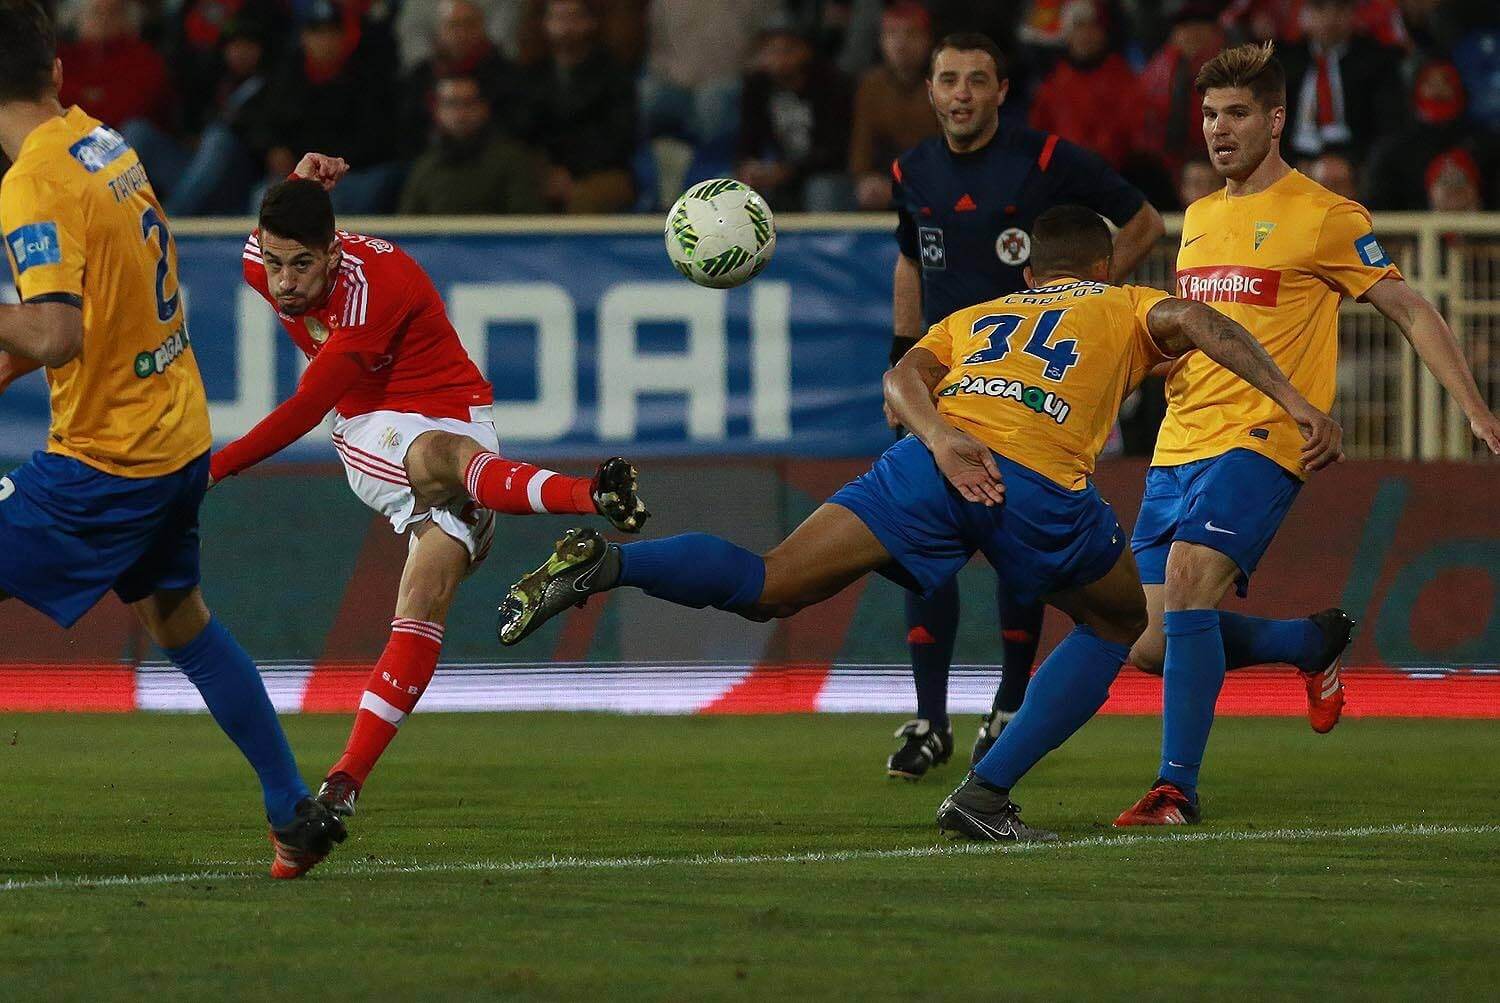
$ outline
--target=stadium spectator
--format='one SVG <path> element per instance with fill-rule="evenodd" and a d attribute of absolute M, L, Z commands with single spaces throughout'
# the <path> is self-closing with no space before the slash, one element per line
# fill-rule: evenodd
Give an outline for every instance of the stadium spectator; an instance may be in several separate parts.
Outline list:
<path fill-rule="evenodd" d="M 318 150 L 343 159 L 355 167 L 332 194 L 338 213 L 383 212 L 392 206 L 402 178 L 395 143 L 393 68 L 380 27 L 359 16 L 359 0 L 344 9 L 328 0 L 316 0 L 302 16 L 298 45 L 271 76 L 263 109 L 251 134 L 251 147 L 263 150 L 268 181 L 280 180 L 289 174 L 303 151 Z"/>
<path fill-rule="evenodd" d="M 1410 124 L 1382 139 L 1371 151 L 1364 176 L 1370 209 L 1415 211 L 1428 207 L 1427 166 L 1441 154 L 1456 149 L 1463 150 L 1477 165 L 1491 163 L 1493 142 L 1483 130 L 1475 130 L 1465 118 L 1466 94 L 1457 69 L 1448 61 L 1436 60 L 1423 65 L 1416 73 L 1412 87 Z"/>
<path fill-rule="evenodd" d="M 433 58 L 441 33 L 440 23 L 445 5 L 431 0 L 406 0 L 396 17 L 395 34 L 398 39 L 401 67 L 409 73 Z M 499 44 L 508 60 L 515 61 L 520 58 L 519 44 L 527 0 L 472 0 L 472 6 L 482 12 L 485 36 Z"/>
<path fill-rule="evenodd" d="M 1177 173 L 1177 190 L 1180 207 L 1184 209 L 1199 199 L 1221 190 L 1224 186 L 1223 180 L 1207 160 L 1197 159 L 1184 162 Z"/>
<path fill-rule="evenodd" d="M 1257 41 L 1298 42 L 1305 38 L 1305 20 L 1303 16 L 1309 0 L 1235 0 L 1223 12 L 1220 22 L 1240 39 Z M 1406 46 L 1409 40 L 1403 16 L 1403 8 L 1423 4 L 1431 4 L 1430 0 L 1351 0 L 1356 30 L 1387 46 Z"/>
<path fill-rule="evenodd" d="M 754 71 L 744 83 L 737 177 L 758 191 L 778 210 L 834 211 L 847 208 L 853 200 L 846 169 L 849 148 L 852 96 L 846 79 L 832 64 L 818 57 L 808 39 L 786 21 L 773 21 L 760 33 Z"/>
<path fill-rule="evenodd" d="M 185 134 L 196 135 L 219 116 L 225 92 L 238 84 L 230 78 L 242 75 L 226 65 L 225 31 L 233 24 L 242 41 L 253 36 L 263 50 L 255 61 L 274 65 L 279 45 L 287 38 L 291 24 L 285 5 L 274 0 L 185 0 L 169 22 L 162 48 L 167 57 L 181 103 L 181 127 Z"/>
<path fill-rule="evenodd" d="M 546 154 L 549 166 L 544 189 L 547 204 L 567 213 L 608 213 L 629 209 L 635 197 L 632 164 L 636 131 L 634 86 L 630 74 L 616 64 L 600 43 L 598 18 L 587 0 L 547 0 L 543 23 L 548 55 L 528 72 L 527 137 Z"/>
<path fill-rule="evenodd" d="M 646 71 L 641 79 L 639 92 L 641 122 L 646 139 L 669 136 L 685 140 L 709 158 L 729 159 L 738 132 L 742 75 L 750 52 L 771 5 L 755 0 L 653 0 L 649 12 L 649 50 Z"/>
<path fill-rule="evenodd" d="M 514 134 L 522 125 L 518 72 L 488 35 L 483 8 L 474 0 L 444 0 L 437 4 L 437 35 L 430 57 L 418 64 L 405 78 L 401 97 L 403 104 L 401 138 L 409 151 L 418 152 L 425 148 L 433 127 L 436 82 L 450 76 L 469 76 L 479 82 L 490 108 L 499 110 L 496 126 Z"/>
<path fill-rule="evenodd" d="M 1483 210 L 1483 205 L 1479 167 L 1472 156 L 1461 147 L 1437 155 L 1426 167 L 1425 177 L 1428 208 L 1435 211 L 1454 212 L 1477 212 Z"/>
<path fill-rule="evenodd" d="M 1186 163 L 1204 157 L 1200 98 L 1194 86 L 1194 79 L 1204 63 L 1225 47 L 1225 35 L 1217 20 L 1216 8 L 1205 0 L 1188 0 L 1172 15 L 1170 33 L 1166 42 L 1145 67 L 1139 79 L 1142 96 L 1143 121 L 1141 147 L 1155 152 L 1167 169 L 1176 175 Z"/>
<path fill-rule="evenodd" d="M 401 214 L 437 214 L 446 215 L 530 213 L 542 212 L 542 167 L 536 153 L 493 127 L 491 98 L 476 76 L 455 75 L 438 80 L 435 87 L 434 119 L 437 128 L 430 147 L 414 162 L 399 201 Z"/>
<path fill-rule="evenodd" d="M 76 104 L 86 107 L 90 114 L 118 130 L 141 120 L 167 132 L 176 127 L 172 92 L 164 58 L 141 36 L 142 9 L 132 0 L 87 0 L 78 8 L 76 40 L 58 46 L 57 55 L 66 68 L 59 98 L 65 107 Z"/>
<path fill-rule="evenodd" d="M 1140 135 L 1141 92 L 1134 71 L 1118 52 L 1111 51 L 1108 14 L 1100 0 L 1071 0 L 1064 12 L 1064 55 L 1045 78 L 1032 104 L 1029 123 L 1033 129 L 1058 135 L 1098 153 L 1113 169 L 1121 170 L 1134 151 Z"/>
<path fill-rule="evenodd" d="M 842 72 L 851 77 L 857 76 L 870 67 L 875 60 L 884 5 L 883 0 L 782 0 L 781 8 L 790 18 L 797 29 L 809 39 L 820 56 L 836 65 Z"/>
<path fill-rule="evenodd" d="M 1353 201 L 1359 201 L 1355 168 L 1347 155 L 1338 149 L 1330 148 L 1303 166 L 1304 171 L 1310 178 L 1336 194 Z"/>
<path fill-rule="evenodd" d="M 1371 145 L 1400 121 L 1396 110 L 1402 107 L 1398 52 L 1355 30 L 1354 0 L 1305 0 L 1302 21 L 1306 41 L 1285 46 L 1279 54 L 1286 73 L 1288 89 L 1288 119 L 1285 131 L 1295 155 L 1305 158 L 1316 157 L 1327 147 L 1346 147 L 1356 163 L 1362 160 Z"/>
<path fill-rule="evenodd" d="M 939 131 L 926 88 L 925 71 L 932 42 L 929 14 L 916 2 L 899 2 L 885 11 L 881 21 L 880 38 L 881 64 L 866 71 L 855 93 L 848 169 L 856 184 L 855 194 L 859 209 L 882 210 L 889 206 L 891 195 L 890 164 L 899 154 Z"/>

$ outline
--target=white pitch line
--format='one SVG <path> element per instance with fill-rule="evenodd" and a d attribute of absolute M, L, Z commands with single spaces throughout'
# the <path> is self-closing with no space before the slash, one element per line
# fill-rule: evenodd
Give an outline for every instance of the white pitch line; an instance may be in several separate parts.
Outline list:
<path fill-rule="evenodd" d="M 781 864 L 814 864 L 1016 854 L 1081 849 L 1109 849 L 1155 845 L 1363 839 L 1396 836 L 1500 835 L 1500 825 L 1394 824 L 1336 829 L 1294 828 L 1239 831 L 1201 831 L 1186 833 L 1112 834 L 1046 843 L 955 843 L 892 849 L 844 850 L 778 854 L 606 857 L 561 857 L 406 864 L 382 859 L 324 866 L 318 875 L 361 877 L 396 874 L 529 873 L 548 871 L 618 870 Z M 94 877 L 54 877 L 0 882 L 0 892 L 106 887 L 133 887 L 233 881 L 264 878 L 264 871 L 206 871 Z M 260 862 L 243 862 L 243 866 L 261 868 Z"/>

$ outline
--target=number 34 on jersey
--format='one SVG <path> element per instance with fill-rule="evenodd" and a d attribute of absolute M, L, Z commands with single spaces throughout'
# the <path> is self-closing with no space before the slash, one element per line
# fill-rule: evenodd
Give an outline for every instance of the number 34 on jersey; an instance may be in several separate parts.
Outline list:
<path fill-rule="evenodd" d="M 1146 313 L 1167 294 L 1158 290 L 1068 279 L 1062 279 L 959 311 L 933 326 L 918 346 L 931 352 L 950 370 L 937 387 L 938 409 L 949 421 L 1002 454 L 1074 490 L 1083 486 L 1116 418 L 1121 401 L 1163 356 L 1146 329 Z"/>

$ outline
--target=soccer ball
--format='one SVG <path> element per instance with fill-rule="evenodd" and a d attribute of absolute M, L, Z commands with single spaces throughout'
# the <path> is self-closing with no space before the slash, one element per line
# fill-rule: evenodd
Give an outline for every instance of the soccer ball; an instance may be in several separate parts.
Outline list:
<path fill-rule="evenodd" d="M 669 258 L 681 274 L 698 285 L 714 288 L 731 288 L 742 284 L 761 272 L 771 260 L 776 241 L 772 214 L 762 197 L 749 187 L 733 179 L 713 179 L 698 183 L 681 196 L 668 214 L 665 230 L 665 243 Z"/>

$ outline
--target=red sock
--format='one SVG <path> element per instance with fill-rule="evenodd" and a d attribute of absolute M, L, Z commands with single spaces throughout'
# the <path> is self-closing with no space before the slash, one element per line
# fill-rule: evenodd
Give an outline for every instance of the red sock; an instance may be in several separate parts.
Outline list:
<path fill-rule="evenodd" d="M 403 618 L 393 620 L 391 637 L 370 676 L 356 715 L 356 720 L 342 757 L 329 772 L 346 772 L 362 785 L 408 714 L 412 712 L 435 672 L 444 632 L 442 624 Z"/>
<path fill-rule="evenodd" d="M 595 514 L 596 510 L 591 494 L 591 479 L 571 477 L 525 463 L 506 459 L 493 452 L 480 452 L 472 458 L 464 475 L 468 492 L 479 504 L 493 511 L 505 514 L 556 513 Z"/>

